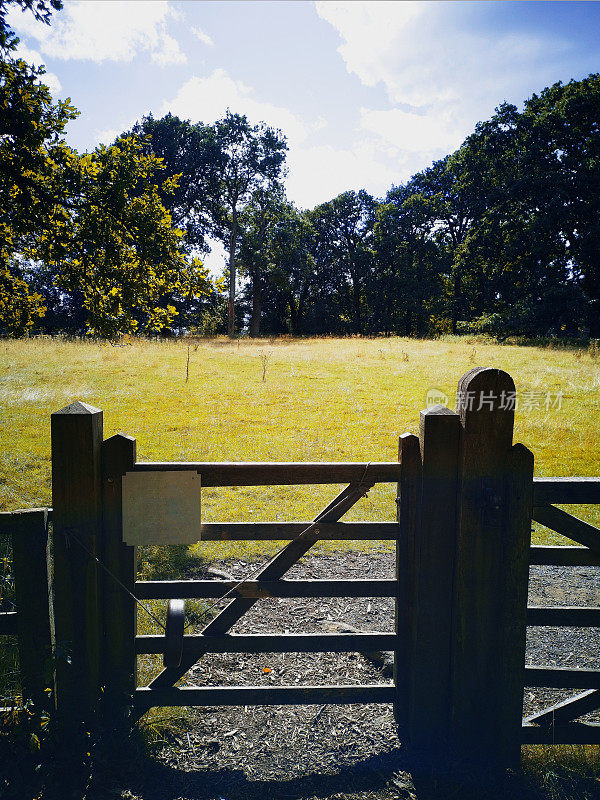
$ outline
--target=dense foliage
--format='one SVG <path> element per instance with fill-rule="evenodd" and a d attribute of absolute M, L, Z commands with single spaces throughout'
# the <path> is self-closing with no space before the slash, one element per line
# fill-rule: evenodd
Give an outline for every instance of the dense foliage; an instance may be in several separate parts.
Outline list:
<path fill-rule="evenodd" d="M 497 336 L 600 336 L 600 75 L 550 87 L 526 101 L 522 111 L 503 103 L 489 121 L 481 122 L 458 150 L 376 199 L 363 190 L 347 192 L 310 210 L 300 210 L 286 199 L 283 183 L 287 145 L 283 133 L 230 112 L 212 125 L 181 120 L 170 114 L 160 119 L 147 116 L 109 146 L 81 155 L 66 146 L 63 129 L 77 113 L 68 101 L 55 103 L 41 80 L 44 73 L 14 56 L 17 39 L 5 25 L 6 0 L 0 1 L 0 331 L 17 336 L 30 330 L 87 332 L 112 338 L 123 333 L 195 330 L 210 333 L 247 329 L 250 335 L 292 333 L 431 335 L 475 331 Z M 222 283 L 211 281 L 199 258 L 219 239 L 228 253 Z M 59 0 L 17 0 L 43 23 L 61 6 Z"/>

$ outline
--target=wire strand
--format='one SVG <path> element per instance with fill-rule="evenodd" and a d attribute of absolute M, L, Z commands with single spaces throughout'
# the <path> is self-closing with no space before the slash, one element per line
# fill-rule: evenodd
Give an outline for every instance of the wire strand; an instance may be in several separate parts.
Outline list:
<path fill-rule="evenodd" d="M 71 530 L 66 535 L 71 538 L 91 557 L 95 560 L 98 564 L 137 604 L 166 632 L 166 627 L 154 613 L 119 579 L 103 562 L 100 558 L 87 548 Z"/>

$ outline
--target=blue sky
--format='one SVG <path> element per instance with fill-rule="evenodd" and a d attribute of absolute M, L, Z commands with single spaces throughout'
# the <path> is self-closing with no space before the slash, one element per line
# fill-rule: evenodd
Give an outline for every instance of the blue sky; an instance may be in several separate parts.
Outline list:
<path fill-rule="evenodd" d="M 223 115 L 227 107 L 281 128 L 289 139 L 287 195 L 301 207 L 311 207 L 349 189 L 365 188 L 377 197 L 460 145 L 478 120 L 489 118 L 498 104 L 506 100 L 519 105 L 534 92 L 559 80 L 579 79 L 600 69 L 600 2 L 315 2 L 261 2 L 183 1 L 67 0 L 50 27 L 35 22 L 31 15 L 12 10 L 8 21 L 21 37 L 22 56 L 47 66 L 49 83 L 56 97 L 69 97 L 82 114 L 68 129 L 68 141 L 81 151 L 107 142 L 150 111 L 157 117 L 169 111 L 183 118 L 209 123 Z"/>

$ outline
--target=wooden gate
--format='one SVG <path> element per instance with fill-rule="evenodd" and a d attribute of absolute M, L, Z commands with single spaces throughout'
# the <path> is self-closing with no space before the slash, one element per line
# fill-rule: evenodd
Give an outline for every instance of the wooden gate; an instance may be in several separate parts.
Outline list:
<path fill-rule="evenodd" d="M 400 436 L 399 460 L 391 463 L 137 463 L 134 439 L 120 434 L 102 441 L 102 412 L 78 402 L 52 415 L 53 520 L 56 642 L 68 644 L 72 658 L 57 662 L 58 703 L 66 712 L 93 710 L 101 685 L 111 708 L 133 708 L 136 716 L 157 705 L 219 705 L 380 702 L 393 703 L 401 740 L 429 758 L 501 767 L 517 764 L 522 740 L 535 741 L 534 727 L 544 742 L 548 729 L 531 720 L 522 725 L 523 685 L 579 685 L 546 670 L 543 676 L 524 670 L 529 563 L 556 563 L 557 556 L 529 546 L 534 499 L 533 456 L 523 445 L 512 443 L 516 389 L 510 376 L 499 370 L 478 368 L 467 373 L 458 385 L 457 413 L 439 405 L 421 413 L 419 435 Z M 204 524 L 200 533 L 203 541 L 247 539 L 290 540 L 253 579 L 237 583 L 222 581 L 136 581 L 136 551 L 122 542 L 122 482 L 124 474 L 167 470 L 192 471 L 200 474 L 203 487 L 346 483 L 346 487 L 311 522 Z M 205 654 L 219 652 L 361 652 L 386 649 L 394 653 L 395 671 L 393 684 L 349 686 L 255 687 L 175 687 L 175 683 Z M 229 629 L 262 597 L 393 597 L 397 601 L 393 633 L 252 635 L 231 634 Z M 164 636 L 136 636 L 136 599 L 217 598 L 232 598 L 200 634 L 183 636 L 181 664 L 165 668 L 147 687 L 136 686 L 136 655 L 165 652 Z M 396 541 L 396 580 L 287 580 L 284 574 L 315 542 L 325 539 L 384 539 Z M 341 522 L 342 516 L 377 482 L 397 483 L 398 522 Z M 599 532 L 585 523 L 571 524 L 566 534 L 590 548 L 583 563 L 597 563 Z M 558 478 L 556 501 L 547 482 L 539 484 L 537 518 L 548 525 L 548 502 L 559 502 L 566 482 Z M 600 482 L 594 479 L 580 495 L 587 502 L 599 502 Z M 600 689 L 600 672 L 587 671 L 585 688 Z M 597 700 L 588 695 L 578 702 L 588 708 Z"/>

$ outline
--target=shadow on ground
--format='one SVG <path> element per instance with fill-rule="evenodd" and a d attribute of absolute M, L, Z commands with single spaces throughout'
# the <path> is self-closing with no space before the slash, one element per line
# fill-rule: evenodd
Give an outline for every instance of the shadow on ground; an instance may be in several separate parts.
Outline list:
<path fill-rule="evenodd" d="M 447 775 L 433 779 L 401 748 L 367 758 L 353 765 L 328 774 L 314 773 L 292 778 L 251 779 L 240 769 L 187 769 L 167 764 L 135 747 L 105 753 L 92 770 L 60 753 L 48 760 L 37 777 L 28 776 L 13 763 L 9 782 L 0 782 L 0 800 L 120 800 L 600 800 L 600 783 L 596 780 L 571 773 L 549 773 L 543 783 L 526 774 L 509 774 L 493 781 L 470 777 L 460 779 Z M 0 764 L 0 770 L 6 780 L 8 763 Z"/>
<path fill-rule="evenodd" d="M 311 774 L 290 779 L 251 780 L 240 770 L 189 770 L 173 767 L 151 757 L 140 757 L 127 761 L 122 758 L 96 775 L 83 794 L 77 788 L 69 795 L 64 783 L 58 788 L 41 795 L 48 800 L 75 798 L 89 800 L 238 800 L 460 800 L 559 800 L 593 800 L 600 797 L 597 781 L 581 778 L 575 784 L 571 781 L 557 781 L 550 792 L 544 791 L 526 775 L 508 775 L 500 780 L 457 779 L 448 776 L 431 779 L 398 748 L 387 753 L 371 757 L 333 774 Z"/>

